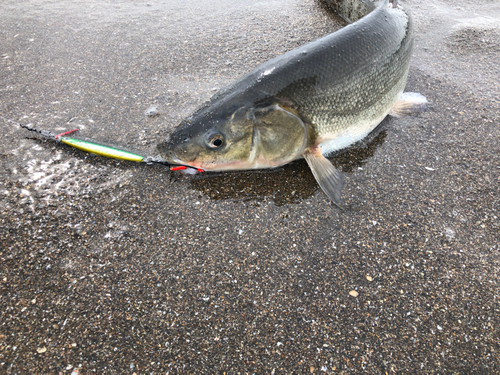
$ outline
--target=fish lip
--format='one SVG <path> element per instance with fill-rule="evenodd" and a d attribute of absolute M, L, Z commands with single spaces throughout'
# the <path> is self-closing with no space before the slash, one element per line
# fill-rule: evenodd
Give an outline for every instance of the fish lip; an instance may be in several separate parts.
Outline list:
<path fill-rule="evenodd" d="M 191 164 L 193 163 L 186 162 L 174 156 L 170 156 L 166 158 L 167 163 L 174 165 L 178 165 L 196 168 L 199 168 L 199 166 L 195 165 Z"/>
<path fill-rule="evenodd" d="M 164 159 L 165 162 L 172 166 L 183 166 L 191 168 L 206 170 L 207 170 L 207 167 L 202 165 L 201 163 L 196 163 L 193 161 L 184 161 L 173 155 L 170 155 L 165 158 Z"/>
<path fill-rule="evenodd" d="M 188 162 L 181 160 L 174 156 L 167 158 L 167 163 L 174 165 L 179 165 L 193 168 L 202 169 L 205 171 L 212 171 L 212 172 L 232 170 L 244 170 L 253 169 L 253 165 L 248 163 L 242 163 L 239 161 L 235 161 L 217 164 L 205 164 L 192 162 Z M 240 166 L 237 168 L 232 168 L 236 165 Z"/>

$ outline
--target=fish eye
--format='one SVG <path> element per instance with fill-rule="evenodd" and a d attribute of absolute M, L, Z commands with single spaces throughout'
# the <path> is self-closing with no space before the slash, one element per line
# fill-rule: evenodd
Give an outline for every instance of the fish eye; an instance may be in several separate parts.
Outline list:
<path fill-rule="evenodd" d="M 213 149 L 216 149 L 221 147 L 224 143 L 224 135 L 220 133 L 217 133 L 209 135 L 207 142 L 209 147 Z"/>

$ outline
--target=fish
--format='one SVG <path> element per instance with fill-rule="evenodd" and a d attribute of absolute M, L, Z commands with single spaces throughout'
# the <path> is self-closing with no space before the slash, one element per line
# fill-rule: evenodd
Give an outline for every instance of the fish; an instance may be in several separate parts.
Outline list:
<path fill-rule="evenodd" d="M 341 191 L 343 184 L 342 174 L 325 156 L 349 146 L 365 138 L 387 115 L 402 116 L 423 108 L 428 101 L 419 93 L 404 93 L 413 46 L 414 32 L 413 22 L 408 12 L 394 0 L 368 1 L 350 0 L 329 0 L 350 24 L 333 33 L 267 61 L 211 98 L 208 102 L 179 124 L 165 141 L 157 145 L 158 157 L 168 163 L 187 166 L 206 171 L 224 171 L 275 168 L 301 158 L 305 159 L 320 187 L 336 206 L 342 207 Z"/>

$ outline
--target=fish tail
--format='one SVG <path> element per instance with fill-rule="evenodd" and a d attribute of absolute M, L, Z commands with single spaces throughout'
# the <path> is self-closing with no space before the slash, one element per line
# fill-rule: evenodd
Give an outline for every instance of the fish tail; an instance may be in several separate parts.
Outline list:
<path fill-rule="evenodd" d="M 377 0 L 373 1 L 367 0 L 322 0 L 342 18 L 348 23 L 352 23 L 365 16 L 380 6 L 386 6 L 389 1 L 397 3 L 397 0 Z M 397 4 L 393 4 L 394 8 Z"/>

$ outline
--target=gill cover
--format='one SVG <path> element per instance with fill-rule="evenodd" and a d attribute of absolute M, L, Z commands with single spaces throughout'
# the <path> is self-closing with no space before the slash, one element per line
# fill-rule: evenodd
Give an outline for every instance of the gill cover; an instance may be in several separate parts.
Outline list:
<path fill-rule="evenodd" d="M 253 168 L 278 166 L 289 162 L 301 156 L 308 142 L 308 129 L 302 120 L 298 116 L 276 104 L 261 108 L 253 109 L 253 146 L 252 151 L 255 155 Z"/>

